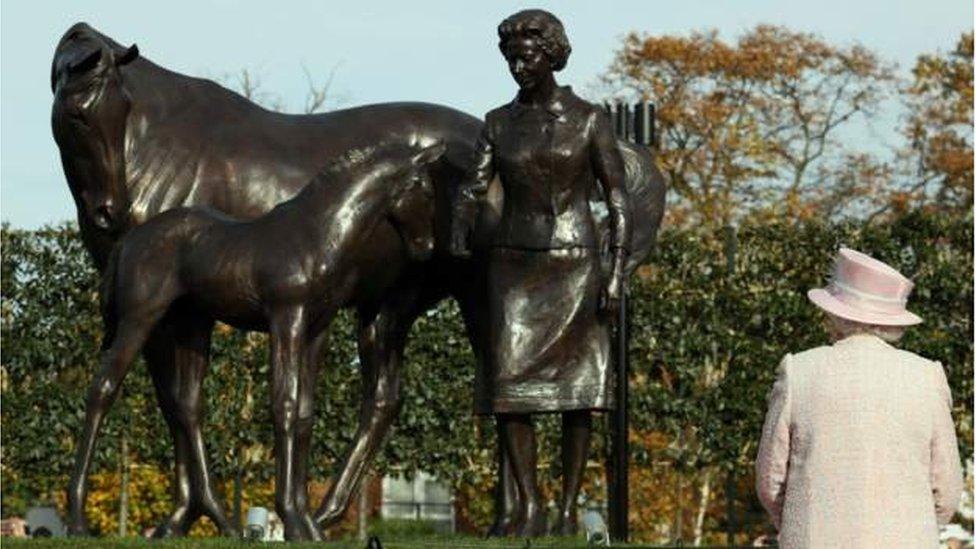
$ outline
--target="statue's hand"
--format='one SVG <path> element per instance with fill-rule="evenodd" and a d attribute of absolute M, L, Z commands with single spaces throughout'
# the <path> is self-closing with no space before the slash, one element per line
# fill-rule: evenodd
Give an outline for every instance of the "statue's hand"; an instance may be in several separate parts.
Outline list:
<path fill-rule="evenodd" d="M 601 312 L 610 315 L 614 315 L 619 311 L 621 295 L 624 288 L 624 269 L 626 262 L 626 251 L 622 248 L 614 248 L 613 251 L 614 256 L 613 261 L 612 273 L 607 284 L 601 293 L 601 297 L 599 305 Z"/>
<path fill-rule="evenodd" d="M 599 306 L 601 312 L 609 316 L 615 316 L 619 310 L 620 304 L 620 299 L 622 288 L 622 284 L 617 276 L 613 276 L 608 284 L 604 287 L 602 292 Z"/>

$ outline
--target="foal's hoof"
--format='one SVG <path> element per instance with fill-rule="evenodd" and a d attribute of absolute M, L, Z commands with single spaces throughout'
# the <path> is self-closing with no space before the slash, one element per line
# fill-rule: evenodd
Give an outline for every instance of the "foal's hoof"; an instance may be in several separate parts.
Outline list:
<path fill-rule="evenodd" d="M 323 530 L 313 518 L 310 513 L 307 512 L 303 514 L 304 520 L 304 524 L 308 538 L 314 541 L 325 541 L 325 536 Z"/>
<path fill-rule="evenodd" d="M 241 532 L 228 520 L 221 507 L 213 497 L 208 498 L 204 498 L 203 503 L 199 504 L 201 514 L 209 518 L 219 531 L 221 536 L 233 538 L 241 538 Z"/>
<path fill-rule="evenodd" d="M 183 537 L 186 535 L 189 521 L 190 509 L 188 505 L 180 505 L 172 511 L 168 517 L 154 529 L 151 538 L 158 539 L 176 537 Z"/>
<path fill-rule="evenodd" d="M 328 528 L 340 522 L 342 518 L 343 514 L 341 510 L 333 508 L 333 506 L 325 506 L 323 511 L 321 508 L 314 517 L 314 521 L 322 528 Z"/>

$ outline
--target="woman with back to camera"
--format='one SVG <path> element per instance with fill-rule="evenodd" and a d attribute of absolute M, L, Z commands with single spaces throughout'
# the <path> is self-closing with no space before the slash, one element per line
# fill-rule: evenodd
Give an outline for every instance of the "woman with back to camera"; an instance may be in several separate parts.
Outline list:
<path fill-rule="evenodd" d="M 904 309 L 913 284 L 889 265 L 856 251 L 841 247 L 828 288 L 810 290 L 807 297 L 827 314 L 827 329 L 834 344 L 786 356 L 780 364 L 776 382 L 771 392 L 756 465 L 758 496 L 779 531 L 779 543 L 781 547 L 909 548 L 938 547 L 938 525 L 949 522 L 961 498 L 962 475 L 951 409 L 950 390 L 941 364 L 893 347 L 907 327 L 921 322 L 920 317 Z"/>
<path fill-rule="evenodd" d="M 577 97 L 569 87 L 557 86 L 553 73 L 565 67 L 571 49 L 560 20 L 543 10 L 524 10 L 509 17 L 498 26 L 499 47 L 520 90 L 514 100 L 488 113 L 478 145 L 475 167 L 460 188 L 455 205 L 451 249 L 456 256 L 469 254 L 469 236 L 491 180 L 497 175 L 502 183 L 504 207 L 487 256 L 490 331 L 483 385 L 489 394 L 482 395 L 482 412 L 495 414 L 502 451 L 510 464 L 517 488 L 519 511 L 511 529 L 521 537 L 547 534 L 546 516 L 536 479 L 536 444 L 532 413 L 561 413 L 563 489 L 553 534 L 566 535 L 576 531 L 576 502 L 588 453 L 593 411 L 612 408 L 609 320 L 619 303 L 630 236 L 629 205 L 625 188 L 623 163 L 605 111 Z M 601 245 L 588 204 L 600 184 L 610 214 L 610 275 L 605 278 L 601 270 Z"/>

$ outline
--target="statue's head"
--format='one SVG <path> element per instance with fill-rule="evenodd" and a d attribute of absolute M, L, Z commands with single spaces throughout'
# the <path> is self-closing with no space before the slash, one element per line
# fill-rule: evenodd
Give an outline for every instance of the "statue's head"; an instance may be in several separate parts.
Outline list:
<path fill-rule="evenodd" d="M 571 50 L 563 25 L 552 13 L 544 10 L 532 9 L 518 12 L 505 19 L 498 27 L 499 48 L 507 61 L 512 75 L 521 88 L 531 88 L 551 74 L 565 67 Z"/>
<path fill-rule="evenodd" d="M 57 46 L 51 69 L 51 85 L 54 96 L 52 111 L 52 129 L 61 154 L 67 178 L 80 213 L 91 225 L 107 231 L 120 229 L 124 225 L 128 202 L 125 180 L 124 148 L 126 120 L 131 104 L 121 73 L 122 68 L 136 59 L 140 53 L 134 44 L 126 49 L 84 23 L 74 24 L 64 35 Z"/>

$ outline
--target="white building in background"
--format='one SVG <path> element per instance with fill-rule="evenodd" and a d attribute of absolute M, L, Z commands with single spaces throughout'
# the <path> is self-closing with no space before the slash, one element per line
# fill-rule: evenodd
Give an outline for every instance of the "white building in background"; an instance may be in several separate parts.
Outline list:
<path fill-rule="evenodd" d="M 382 481 L 382 495 L 380 511 L 382 519 L 424 520 L 434 524 L 438 531 L 452 534 L 455 530 L 455 517 L 452 491 L 448 486 L 427 473 L 421 472 L 408 481 L 403 477 L 386 476 Z"/>

